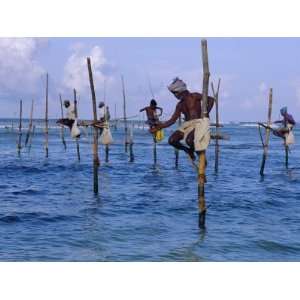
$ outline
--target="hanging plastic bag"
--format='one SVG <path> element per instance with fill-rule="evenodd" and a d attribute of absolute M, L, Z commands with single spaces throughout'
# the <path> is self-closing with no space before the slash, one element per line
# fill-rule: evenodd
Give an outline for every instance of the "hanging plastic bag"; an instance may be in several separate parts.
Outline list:
<path fill-rule="evenodd" d="M 81 133 L 79 128 L 77 124 L 77 119 L 75 119 L 73 124 L 72 126 L 71 133 L 71 137 L 74 138 L 79 138 Z"/>
<path fill-rule="evenodd" d="M 105 145 L 108 145 L 113 143 L 113 139 L 109 128 L 104 127 L 103 130 L 103 131 L 100 137 L 100 142 Z"/>
<path fill-rule="evenodd" d="M 163 140 L 164 136 L 164 131 L 161 129 L 155 132 L 155 138 L 156 142 L 159 142 Z"/>

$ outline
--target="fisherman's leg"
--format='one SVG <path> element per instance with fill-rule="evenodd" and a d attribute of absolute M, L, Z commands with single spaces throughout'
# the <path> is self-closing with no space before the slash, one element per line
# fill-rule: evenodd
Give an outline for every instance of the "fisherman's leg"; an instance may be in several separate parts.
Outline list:
<path fill-rule="evenodd" d="M 194 134 L 195 130 L 193 130 L 187 135 L 186 142 L 186 143 L 189 147 L 189 153 L 190 157 L 194 160 L 196 159 L 194 145 Z"/>
<path fill-rule="evenodd" d="M 194 158 L 194 160 L 196 159 L 195 154 L 196 153 L 199 158 L 200 154 L 200 151 L 195 151 L 194 144 L 194 134 L 195 130 L 194 130 L 190 132 L 187 137 L 186 140 L 187 145 L 190 147 L 190 150 Z M 207 158 L 205 161 L 205 166 L 207 166 Z"/>
<path fill-rule="evenodd" d="M 283 139 L 285 138 L 285 132 L 283 130 L 277 129 L 279 130 L 274 130 L 273 133 L 274 135 Z"/>
<path fill-rule="evenodd" d="M 181 144 L 180 141 L 184 138 L 184 134 L 183 133 L 179 131 L 176 131 L 170 136 L 168 141 L 170 145 L 171 145 L 175 148 L 179 150 L 183 150 L 184 151 L 189 155 L 191 156 L 191 150 L 187 147 Z"/>
<path fill-rule="evenodd" d="M 68 118 L 62 118 L 64 119 L 59 119 L 56 123 L 60 124 L 61 125 L 69 127 L 70 131 L 71 130 L 74 122 L 74 120 L 66 119 Z"/>

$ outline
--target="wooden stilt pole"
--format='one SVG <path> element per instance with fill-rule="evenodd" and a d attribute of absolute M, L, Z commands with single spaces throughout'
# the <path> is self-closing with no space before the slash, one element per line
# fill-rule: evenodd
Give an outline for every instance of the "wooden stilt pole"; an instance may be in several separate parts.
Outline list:
<path fill-rule="evenodd" d="M 77 100 L 77 96 L 76 89 L 73 89 L 74 99 L 74 104 L 75 118 L 78 119 L 78 115 Z M 80 153 L 79 138 L 76 138 L 76 142 L 77 156 L 79 162 L 81 160 Z"/>
<path fill-rule="evenodd" d="M 288 166 L 289 158 L 288 156 L 289 148 L 286 144 L 285 147 L 285 165 L 288 170 Z"/>
<path fill-rule="evenodd" d="M 175 149 L 175 168 L 178 169 L 179 163 L 179 150 L 177 149 Z M 181 116 L 180 115 L 178 122 L 179 127 L 181 126 L 181 122 L 182 122 Z"/>
<path fill-rule="evenodd" d="M 124 79 L 122 75 L 121 77 L 122 84 L 123 102 L 123 114 L 124 126 L 125 142 L 125 153 L 129 152 L 128 151 L 128 129 L 127 124 L 126 107 L 126 99 L 125 88 Z"/>
<path fill-rule="evenodd" d="M 156 166 L 157 162 L 157 143 L 156 138 L 154 133 L 153 135 L 153 152 L 154 166 Z"/>
<path fill-rule="evenodd" d="M 109 129 L 109 125 L 108 121 L 109 121 L 107 117 L 107 113 L 106 96 L 106 79 L 104 82 L 103 94 L 103 98 L 105 105 L 105 111 L 104 115 L 105 121 Z M 105 162 L 108 163 L 109 161 L 109 146 L 107 143 L 105 146 Z"/>
<path fill-rule="evenodd" d="M 117 106 L 115 102 L 114 109 L 115 123 L 114 129 L 117 130 L 117 115 L 116 110 L 117 112 Z"/>
<path fill-rule="evenodd" d="M 205 150 L 200 152 L 199 158 L 198 175 L 198 195 L 199 217 L 199 228 L 205 228 L 206 209 L 205 194 L 205 187 L 206 177 L 205 173 L 206 165 L 206 154 Z M 201 42 L 202 50 L 203 74 L 202 100 L 201 118 L 208 117 L 207 106 L 208 93 L 209 83 L 209 75 L 210 77 L 208 59 L 207 41 L 204 38 Z"/>
<path fill-rule="evenodd" d="M 32 144 L 32 140 L 35 132 L 35 125 L 33 125 L 33 128 L 29 138 L 29 140 L 28 153 L 30 153 Z"/>
<path fill-rule="evenodd" d="M 65 150 L 66 152 L 67 147 L 66 142 L 64 137 L 65 129 L 63 125 L 61 127 L 61 136 L 62 142 Z M 62 97 L 60 93 L 59 96 L 60 102 L 61 112 L 61 116 L 62 120 L 64 117 L 63 108 Z"/>
<path fill-rule="evenodd" d="M 32 129 L 33 123 L 33 114 L 34 100 L 32 100 L 31 110 L 30 115 L 30 119 L 27 133 L 25 141 L 25 147 L 27 146 L 29 139 Z"/>
<path fill-rule="evenodd" d="M 47 159 L 49 155 L 48 152 L 48 137 L 49 133 L 48 116 L 48 72 L 46 75 L 46 99 L 45 116 L 45 147 L 46 157 Z"/>
<path fill-rule="evenodd" d="M 109 145 L 105 145 L 105 162 L 108 163 L 109 161 Z"/>
<path fill-rule="evenodd" d="M 94 193 L 98 195 L 98 168 L 100 164 L 100 162 L 98 154 L 98 128 L 94 126 L 94 131 L 93 152 L 93 159 L 94 189 Z M 93 79 L 93 77 L 90 58 L 88 56 L 87 61 L 90 85 L 92 97 L 93 109 L 93 116 L 94 122 L 97 122 L 97 114 L 96 97 Z"/>
<path fill-rule="evenodd" d="M 260 175 L 263 176 L 264 174 L 264 169 L 267 156 L 268 152 L 269 141 L 270 137 L 270 129 L 266 127 L 265 140 L 263 143 L 263 154 L 261 166 L 260 171 Z M 270 127 L 271 123 L 272 107 L 272 103 L 273 93 L 272 87 L 269 92 L 269 98 L 268 115 L 267 126 Z"/>
<path fill-rule="evenodd" d="M 219 120 L 219 97 L 219 91 L 221 79 L 219 79 L 217 89 L 217 91 L 215 92 L 213 83 L 211 83 L 211 86 L 213 94 L 215 100 L 216 114 L 216 137 L 220 136 L 219 135 L 219 129 L 220 125 Z M 216 138 L 215 145 L 215 173 L 218 173 L 219 157 L 219 138 Z"/>
<path fill-rule="evenodd" d="M 134 162 L 133 143 L 134 145 L 133 138 L 133 126 L 130 127 L 129 139 L 128 144 L 129 142 L 129 150 L 130 158 L 129 162 Z"/>
<path fill-rule="evenodd" d="M 21 147 L 22 133 L 22 100 L 20 100 L 20 104 L 19 117 L 19 126 L 18 141 L 17 148 L 18 152 L 18 156 L 20 156 L 22 145 Z"/>

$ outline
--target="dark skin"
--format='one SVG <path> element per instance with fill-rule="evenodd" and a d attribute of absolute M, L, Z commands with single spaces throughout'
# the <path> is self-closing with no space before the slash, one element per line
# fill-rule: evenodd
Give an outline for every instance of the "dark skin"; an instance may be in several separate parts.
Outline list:
<path fill-rule="evenodd" d="M 182 113 L 184 116 L 186 121 L 188 121 L 201 118 L 202 94 L 198 93 L 191 93 L 187 90 L 180 93 L 173 93 L 176 98 L 180 100 L 176 107 L 175 111 L 169 120 L 163 123 L 158 124 L 156 127 L 149 130 L 153 133 L 160 129 L 169 127 L 175 123 Z M 176 130 L 169 138 L 169 144 L 176 148 L 176 149 L 185 151 L 191 158 L 193 160 L 195 160 L 194 139 L 194 130 L 188 135 L 186 139 L 186 143 L 188 147 L 182 144 L 181 141 L 184 137 L 184 134 L 180 131 Z M 204 117 L 209 117 L 209 113 L 214 105 L 214 97 L 208 97 L 207 106 L 207 115 Z"/>
<path fill-rule="evenodd" d="M 163 109 L 161 107 L 155 106 L 150 105 L 150 106 L 145 107 L 140 110 L 140 112 L 146 111 L 148 121 L 155 122 L 159 121 L 158 120 L 157 117 L 161 116 L 163 111 Z M 156 115 L 156 110 L 160 110 L 160 114 L 158 115 Z"/>

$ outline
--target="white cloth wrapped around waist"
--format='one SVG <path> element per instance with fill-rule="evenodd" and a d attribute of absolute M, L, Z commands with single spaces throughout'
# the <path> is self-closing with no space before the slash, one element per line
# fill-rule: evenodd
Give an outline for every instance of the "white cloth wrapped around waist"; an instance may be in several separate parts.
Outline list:
<path fill-rule="evenodd" d="M 185 142 L 187 137 L 195 128 L 194 139 L 194 143 L 195 151 L 204 151 L 208 147 L 210 140 L 210 125 L 209 118 L 200 118 L 184 122 L 177 130 L 183 133 L 184 133 L 184 140 Z"/>
<path fill-rule="evenodd" d="M 285 143 L 287 146 L 291 145 L 295 143 L 295 138 L 292 130 L 293 126 L 292 124 L 288 124 L 287 126 L 289 130 L 289 132 L 285 134 Z"/>

